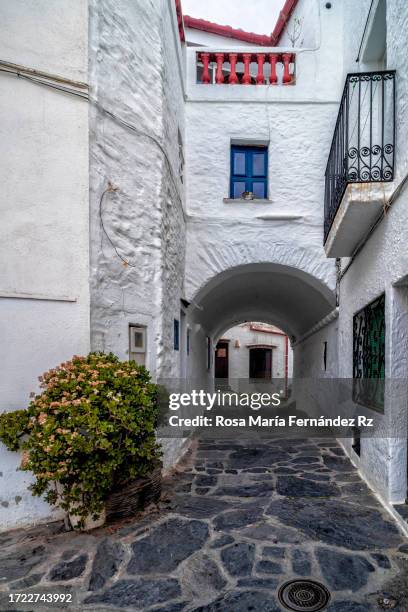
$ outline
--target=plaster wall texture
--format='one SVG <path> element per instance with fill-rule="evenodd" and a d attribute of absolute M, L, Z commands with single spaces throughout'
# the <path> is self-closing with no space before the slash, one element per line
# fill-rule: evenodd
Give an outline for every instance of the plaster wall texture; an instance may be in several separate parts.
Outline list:
<path fill-rule="evenodd" d="M 91 111 L 90 197 L 91 247 L 91 340 L 93 348 L 113 352 L 123 359 L 127 359 L 129 350 L 128 329 L 130 324 L 147 326 L 147 344 L 146 365 L 155 377 L 180 377 L 180 353 L 173 350 L 173 321 L 180 318 L 180 299 L 183 295 L 185 229 L 183 208 L 184 190 L 179 177 L 178 129 L 184 140 L 184 120 L 181 49 L 179 41 L 174 3 L 169 0 L 124 2 L 119 5 L 111 0 L 90 3 L 90 78 L 91 92 L 101 105 L 134 126 L 137 131 L 125 127 L 94 107 Z M 130 265 L 124 265 L 101 228 L 100 199 L 109 181 L 119 188 L 117 192 L 105 194 L 101 213 L 106 231 L 119 253 Z M 179 440 L 165 441 L 165 465 L 177 458 Z"/>
<path fill-rule="evenodd" d="M 338 375 L 338 347 L 337 338 L 338 328 L 337 319 L 293 347 L 294 365 L 297 378 L 336 378 Z M 324 368 L 324 343 L 327 342 L 326 355 L 326 368 Z"/>
<path fill-rule="evenodd" d="M 326 3 L 321 0 L 299 0 L 294 10 L 288 23 L 283 32 L 279 42 L 280 46 L 289 47 L 293 44 L 291 37 L 298 36 L 295 46 L 300 47 L 313 48 L 317 47 L 320 41 L 320 11 L 323 11 Z M 338 10 L 326 16 L 328 18 L 337 19 Z"/>
<path fill-rule="evenodd" d="M 218 46 L 222 48 L 230 46 L 242 47 L 249 46 L 256 46 L 243 41 L 199 30 L 191 28 L 185 28 L 185 34 L 188 44 L 194 46 Z"/>
<path fill-rule="evenodd" d="M 329 148 L 329 137 L 337 110 L 337 104 L 291 104 L 284 107 L 278 104 L 233 103 L 229 101 L 216 103 L 187 103 L 187 202 L 188 220 L 185 287 L 187 299 L 200 302 L 200 294 L 212 280 L 241 266 L 269 263 L 280 265 L 295 274 L 299 271 L 306 273 L 332 296 L 335 286 L 335 262 L 326 259 L 322 246 L 323 195 L 323 169 Z M 226 203 L 222 200 L 229 195 L 230 145 L 237 141 L 269 143 L 269 202 L 234 202 Z M 269 306 L 269 318 L 262 312 L 247 313 L 239 320 L 262 320 L 277 324 L 288 333 L 294 333 L 275 317 Z M 277 219 L 272 216 L 298 214 L 300 219 Z M 320 132 L 327 133 L 327 142 L 321 143 Z M 328 305 L 322 317 L 333 307 Z M 273 287 L 273 275 L 269 280 Z M 230 319 L 226 324 L 236 322 Z M 230 314 L 225 311 L 222 316 Z"/>
<path fill-rule="evenodd" d="M 230 329 L 222 335 L 222 339 L 226 339 L 230 340 L 229 347 L 229 379 L 247 379 L 249 376 L 249 364 L 250 354 L 249 345 L 272 346 L 272 378 L 285 379 L 285 336 L 277 334 L 267 333 L 250 330 L 250 324 L 243 324 Z M 288 361 L 293 362 L 289 354 L 293 351 L 288 347 Z M 235 343 L 238 339 L 240 346 L 236 348 Z M 291 371 L 289 371 L 289 378 L 291 375 Z"/>
<path fill-rule="evenodd" d="M 0 111 L 3 118 L 0 142 L 2 198 L 1 203 L 2 226 L 0 244 L 1 269 L 0 274 L 0 360 L 2 364 L 0 379 L 0 412 L 27 407 L 30 391 L 37 390 L 37 376 L 77 353 L 86 353 L 89 349 L 89 322 L 88 175 L 88 106 L 84 101 L 3 73 L 0 77 Z M 83 81 L 87 81 L 87 5 L 79 0 L 54 2 L 23 0 L 17 3 L 4 1 L 0 7 L 0 19 L 3 25 L 0 43 L 0 58 L 5 61 Z M 33 498 L 27 488 L 31 477 L 26 473 L 16 471 L 20 462 L 20 456 L 8 452 L 0 445 L 0 529 L 47 520 L 56 516 L 55 512 L 38 498 Z"/>
<path fill-rule="evenodd" d="M 342 279 L 340 287 L 339 342 L 339 376 L 352 377 L 353 315 L 371 301 L 385 292 L 386 298 L 386 377 L 392 379 L 407 377 L 408 371 L 406 356 L 408 336 L 406 290 L 404 286 L 408 267 L 407 239 L 408 207 L 408 193 L 403 190 L 360 252 L 351 263 Z M 353 452 L 349 440 L 346 445 L 348 451 L 372 485 L 389 501 L 400 502 L 406 498 L 407 482 L 406 472 L 407 458 L 406 427 L 407 417 L 406 401 L 389 390 L 385 405 L 385 418 L 392 437 L 385 439 L 363 439 L 360 459 Z M 405 33 L 408 26 L 408 5 L 400 0 L 387 0 L 387 68 L 397 69 L 396 86 L 397 97 L 396 106 L 396 129 L 397 139 L 395 189 L 407 173 L 407 154 L 406 143 L 408 135 L 408 80 L 406 68 L 406 40 Z M 357 54 L 368 11 L 367 2 L 359 4 L 346 2 L 345 19 L 351 26 L 345 38 L 345 66 L 351 66 Z M 359 69 L 363 70 L 366 66 L 362 58 Z M 342 264 L 343 270 L 350 260 L 344 259 Z M 354 64 L 353 71 L 358 67 Z"/>

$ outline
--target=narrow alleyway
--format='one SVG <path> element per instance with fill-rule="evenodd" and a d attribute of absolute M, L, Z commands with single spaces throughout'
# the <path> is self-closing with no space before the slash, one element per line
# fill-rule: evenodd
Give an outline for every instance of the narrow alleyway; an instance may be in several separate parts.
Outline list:
<path fill-rule="evenodd" d="M 364 612 L 391 608 L 402 612 L 408 610 L 408 543 L 391 519 L 361 480 L 352 465 L 335 442 L 327 440 L 202 441 L 190 455 L 183 470 L 166 485 L 162 507 L 139 522 L 105 528 L 88 534 L 64 533 L 60 524 L 0 534 L 0 610 L 38 610 L 61 609 L 102 612 L 114 609 L 171 612 L 185 611 L 270 612 L 286 609 L 278 602 L 278 587 L 285 581 L 301 577 L 314 579 L 325 584 L 331 594 L 328 612 Z M 45 604 L 8 603 L 9 594 L 19 591 L 29 593 L 72 593 L 72 604 Z"/>

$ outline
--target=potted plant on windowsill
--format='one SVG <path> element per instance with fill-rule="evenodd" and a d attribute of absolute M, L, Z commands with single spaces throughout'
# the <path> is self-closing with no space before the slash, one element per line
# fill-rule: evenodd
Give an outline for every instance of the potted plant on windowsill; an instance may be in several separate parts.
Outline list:
<path fill-rule="evenodd" d="M 33 495 L 42 496 L 50 503 L 58 506 L 67 512 L 72 527 L 79 529 L 93 528 L 103 522 L 110 495 L 116 495 L 114 506 L 116 510 L 121 498 L 119 491 L 125 491 L 121 499 L 126 499 L 126 487 L 131 486 L 136 504 L 139 481 L 143 492 L 142 499 L 146 498 L 146 484 L 152 474 L 156 494 L 160 468 L 160 448 L 156 441 L 155 431 L 158 413 L 156 386 L 151 383 L 148 371 L 134 362 L 121 362 L 114 354 L 91 353 L 86 357 L 76 356 L 40 377 L 41 393 L 33 395 L 28 409 L 0 415 L 0 439 L 12 450 L 23 449 L 21 469 L 33 472 L 36 480 L 30 487 Z"/>

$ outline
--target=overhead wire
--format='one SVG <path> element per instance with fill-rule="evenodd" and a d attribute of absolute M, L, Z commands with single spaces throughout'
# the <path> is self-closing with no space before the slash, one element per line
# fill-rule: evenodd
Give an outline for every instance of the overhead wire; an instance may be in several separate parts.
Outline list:
<path fill-rule="evenodd" d="M 176 196 L 181 206 L 183 216 L 185 219 L 185 213 L 183 208 L 178 186 L 175 178 L 173 168 L 167 152 L 160 140 L 154 136 L 130 123 L 115 113 L 107 109 L 96 99 L 89 95 L 89 93 L 80 91 L 74 87 L 68 87 L 52 81 L 53 77 L 39 76 L 28 74 L 16 67 L 10 65 L 0 60 L 0 72 L 16 76 L 18 78 L 40 85 L 83 99 L 94 106 L 101 112 L 117 123 L 141 137 L 148 139 L 156 145 L 162 154 L 167 167 Z M 137 267 L 121 256 L 116 246 L 109 235 L 106 229 L 103 221 L 102 206 L 106 193 L 118 190 L 109 183 L 107 188 L 101 193 L 99 204 L 99 212 L 102 230 L 117 255 L 126 266 L 133 267 Z"/>

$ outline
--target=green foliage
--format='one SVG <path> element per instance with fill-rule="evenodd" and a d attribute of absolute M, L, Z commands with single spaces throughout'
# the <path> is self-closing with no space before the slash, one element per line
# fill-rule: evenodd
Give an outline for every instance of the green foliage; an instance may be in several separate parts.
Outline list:
<path fill-rule="evenodd" d="M 21 469 L 32 471 L 36 477 L 36 481 L 31 487 L 33 494 L 39 496 L 43 495 L 49 503 L 57 504 L 65 510 L 79 517 L 82 525 L 86 516 L 98 517 L 112 486 L 125 483 L 136 476 L 145 476 L 159 464 L 161 452 L 155 438 L 155 430 L 158 414 L 156 385 L 152 384 L 147 370 L 133 361 L 121 362 L 114 354 L 91 353 L 86 357 L 74 356 L 71 360 L 46 373 L 39 380 L 43 392 L 33 398 L 27 411 L 3 415 L 10 419 L 11 431 L 1 434 L 7 427 L 7 421 L 1 422 L 0 438 L 10 447 L 16 448 L 20 433 L 28 431 L 28 438 L 19 446 L 24 449 Z"/>
<path fill-rule="evenodd" d="M 0 439 L 7 447 L 10 451 L 17 451 L 21 445 L 21 438 L 30 431 L 28 430 L 30 416 L 28 410 L 18 410 L 10 413 L 4 413 L 0 415 Z"/>

